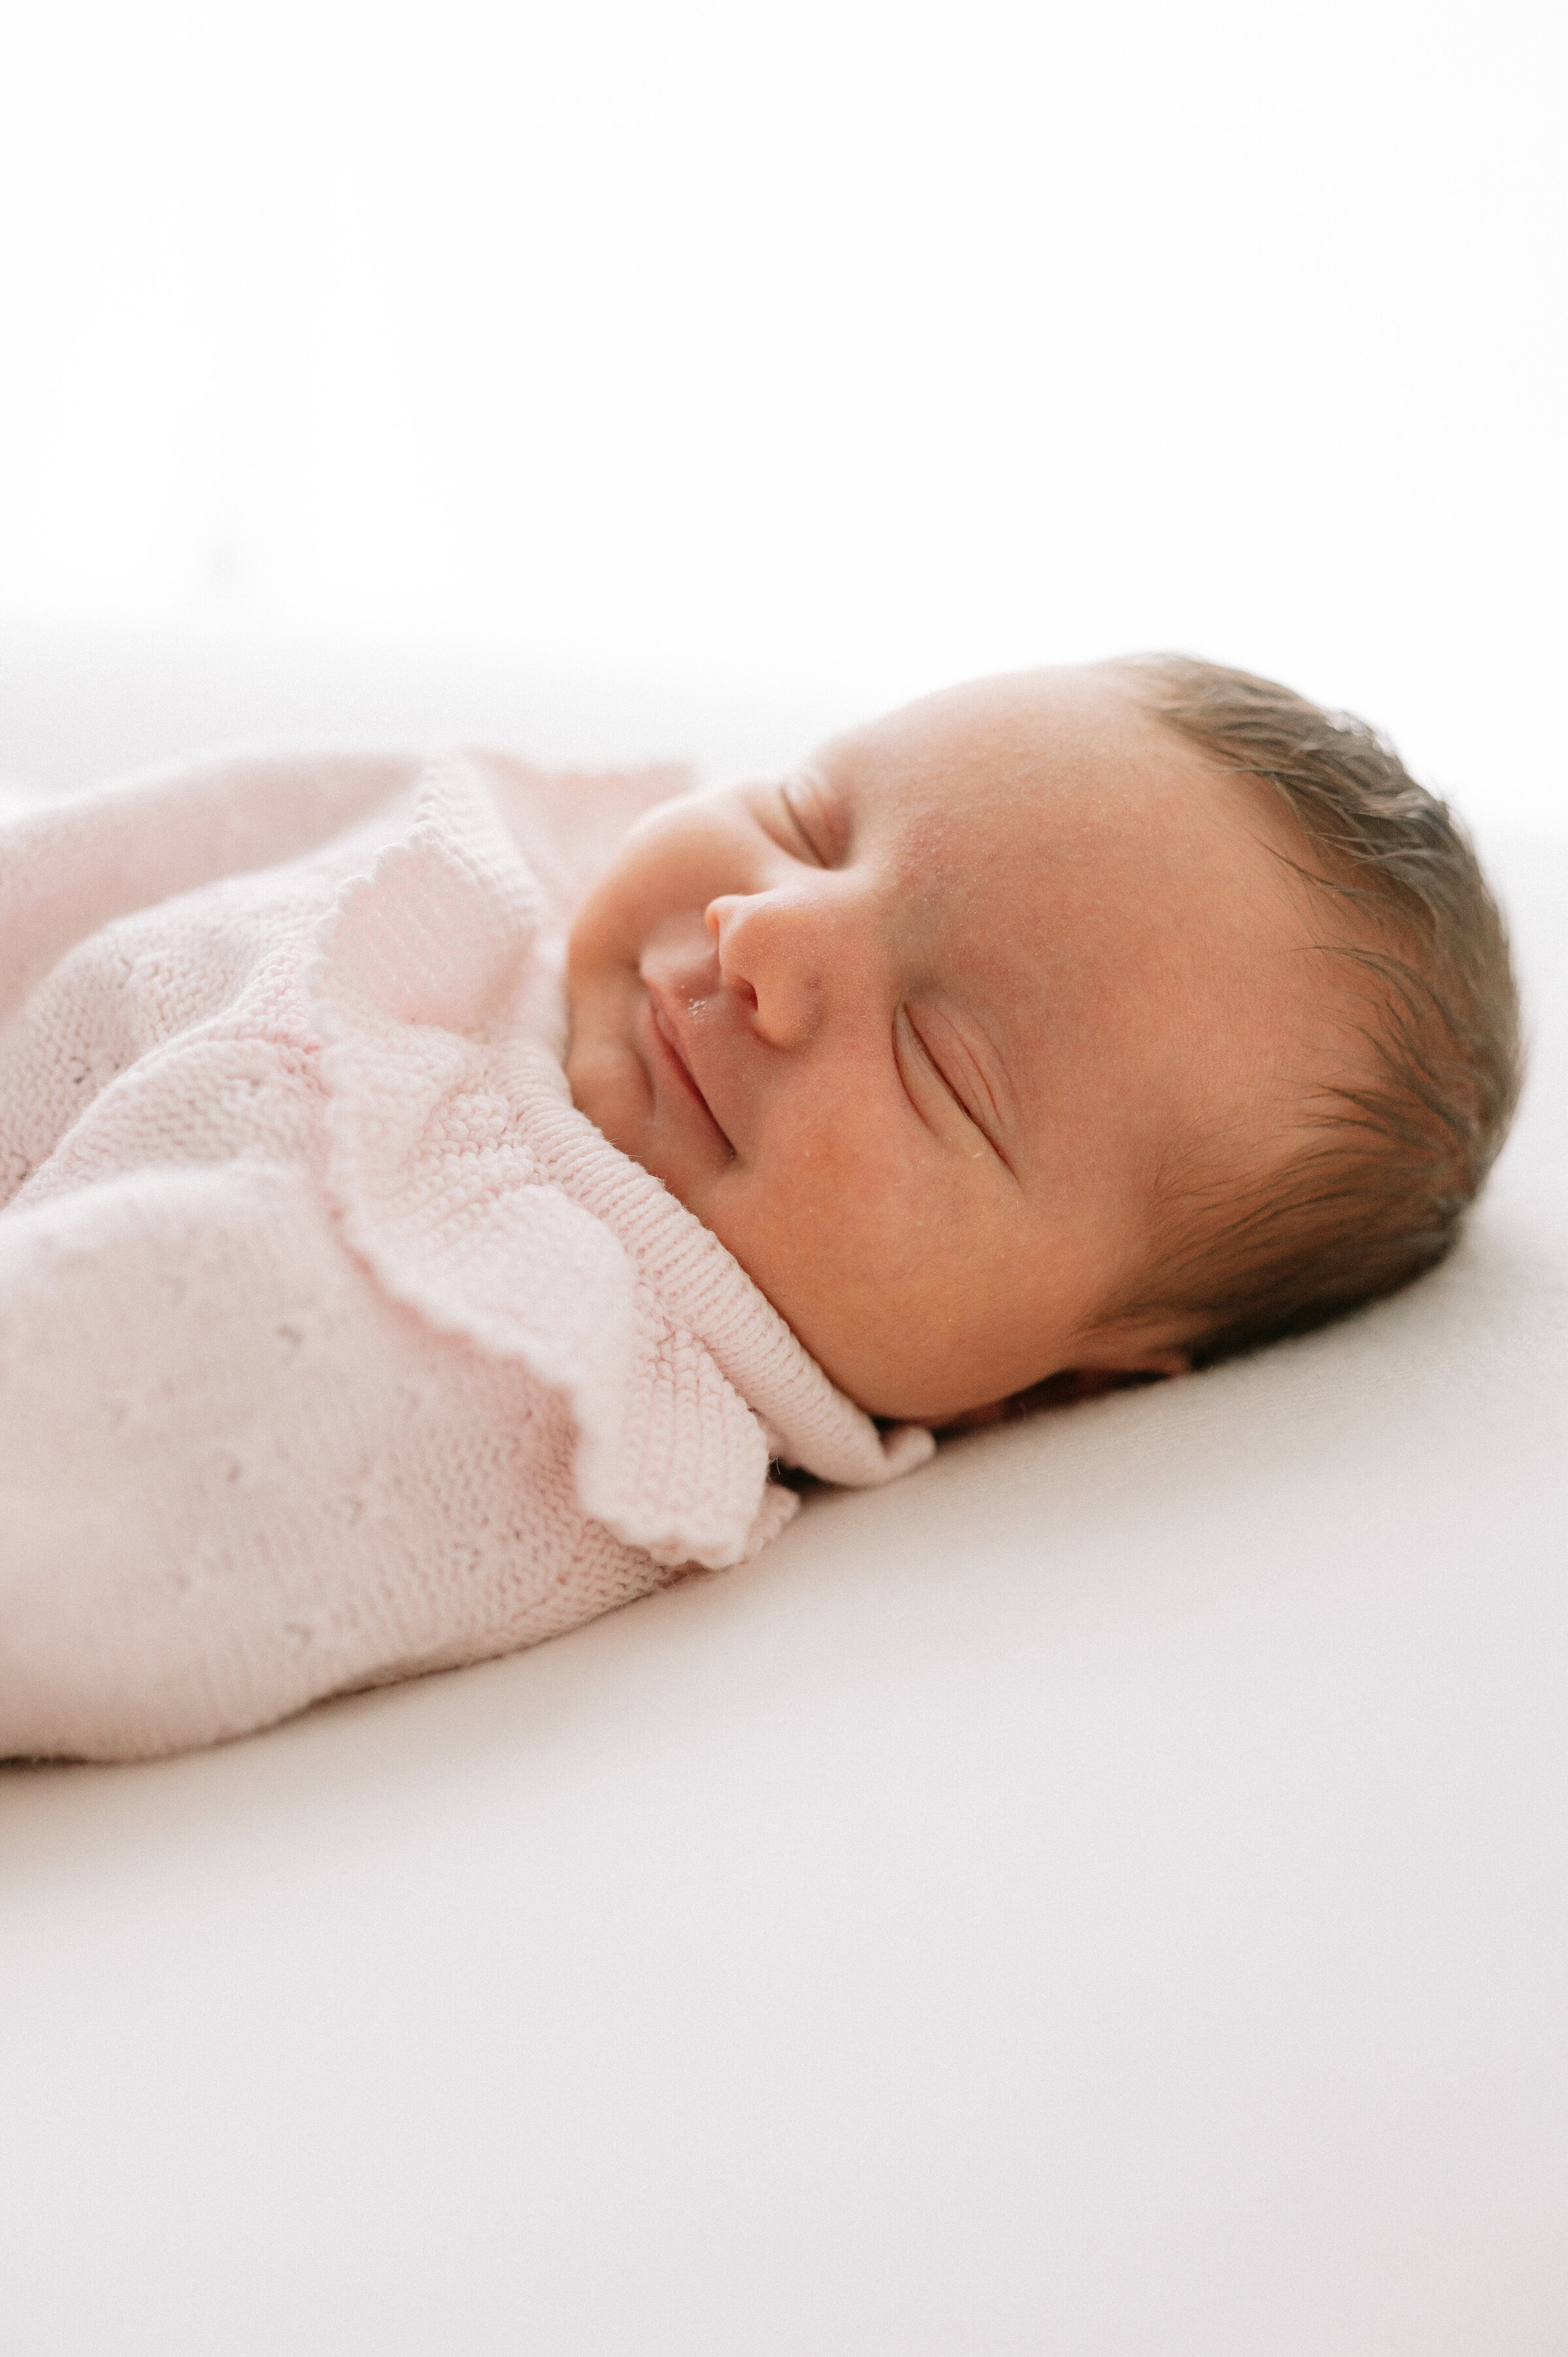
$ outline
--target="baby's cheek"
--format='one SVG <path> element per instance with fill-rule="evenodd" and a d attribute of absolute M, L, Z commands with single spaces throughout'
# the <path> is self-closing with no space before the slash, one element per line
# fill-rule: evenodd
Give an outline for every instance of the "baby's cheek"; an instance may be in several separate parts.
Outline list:
<path fill-rule="evenodd" d="M 759 1260 L 765 1258 L 795 1289 L 831 1299 L 847 1288 L 897 1292 L 930 1246 L 940 1224 L 918 1169 L 897 1141 L 859 1131 L 850 1119 L 806 1124 L 767 1166 L 767 1181 L 746 1211 L 747 1243 Z"/>
<path fill-rule="evenodd" d="M 788 1115 L 768 1125 L 763 1142 L 773 1181 L 787 1192 L 794 1207 L 822 1220 L 833 1229 L 854 1218 L 867 1203 L 878 1204 L 904 1180 L 903 1158 L 897 1142 L 866 1116 L 865 1107 L 848 1091 L 842 1102 L 828 1097 L 790 1110 Z"/>
<path fill-rule="evenodd" d="M 631 962 L 629 952 L 634 932 L 634 910 L 629 907 L 625 885 L 618 877 L 604 877 L 578 911 L 568 935 L 568 957 L 572 970 L 592 975 Z"/>

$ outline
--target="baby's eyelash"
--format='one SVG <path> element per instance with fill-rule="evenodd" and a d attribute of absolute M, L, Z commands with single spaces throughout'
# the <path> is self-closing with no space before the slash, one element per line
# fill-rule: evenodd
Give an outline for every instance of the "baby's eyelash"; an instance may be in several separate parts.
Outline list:
<path fill-rule="evenodd" d="M 985 1125 L 982 1123 L 965 1097 L 933 1052 L 904 1006 L 896 1010 L 894 1028 L 896 1060 L 899 1062 L 902 1077 L 902 1059 L 898 1052 L 898 1039 L 901 1031 L 923 1067 L 928 1071 L 983 1144 L 974 1148 L 974 1158 L 981 1158 L 988 1149 L 1007 1168 L 1011 1168 Z"/>
<path fill-rule="evenodd" d="M 779 789 L 779 798 L 788 828 L 799 840 L 808 856 L 820 865 L 825 865 L 806 824 L 795 796 L 788 783 Z"/>
<path fill-rule="evenodd" d="M 837 865 L 843 848 L 837 839 L 838 830 L 812 780 L 809 779 L 787 780 L 780 788 L 780 798 L 793 829 L 806 845 L 812 858 L 824 868 Z"/>
<path fill-rule="evenodd" d="M 900 1034 L 904 1044 L 904 1053 L 912 1055 L 950 1100 L 957 1110 L 972 1120 L 967 1108 L 947 1075 L 932 1055 L 929 1046 L 910 1017 L 907 1007 L 900 1006 L 896 1011 L 894 1023 L 895 1054 L 902 1073 L 903 1056 L 899 1054 Z"/>
<path fill-rule="evenodd" d="M 787 783 L 779 789 L 779 800 L 783 814 L 787 832 L 796 838 L 807 856 L 821 864 L 816 847 L 804 823 L 789 787 Z"/>

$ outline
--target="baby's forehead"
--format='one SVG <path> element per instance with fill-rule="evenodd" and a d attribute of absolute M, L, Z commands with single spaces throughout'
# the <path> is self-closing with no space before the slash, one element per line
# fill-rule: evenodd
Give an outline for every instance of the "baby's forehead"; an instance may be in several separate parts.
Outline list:
<path fill-rule="evenodd" d="M 805 767 L 805 773 L 847 806 L 852 822 L 892 859 L 906 888 L 942 899 L 983 940 L 999 925 L 1048 921 L 1047 954 L 1062 928 L 1137 926 L 1146 940 L 1168 930 L 1249 923 L 1260 902 L 1283 917 L 1308 847 L 1289 811 L 1256 780 L 1227 770 L 1096 678 L 1091 697 L 1079 693 L 1077 674 L 1059 694 L 1056 674 L 1026 674 L 1020 692 L 975 696 L 966 690 L 927 700 L 826 743 Z"/>
<path fill-rule="evenodd" d="M 929 696 L 827 740 L 802 766 L 830 787 L 918 822 L 932 845 L 944 841 L 943 823 L 983 824 L 1001 838 L 1024 844 L 1049 833 L 1110 835 L 1164 826 L 1179 841 L 1191 837 L 1218 814 L 1235 826 L 1248 813 L 1245 787 L 1193 744 L 1147 712 L 1111 668 L 1090 668 L 1004 675 Z"/>

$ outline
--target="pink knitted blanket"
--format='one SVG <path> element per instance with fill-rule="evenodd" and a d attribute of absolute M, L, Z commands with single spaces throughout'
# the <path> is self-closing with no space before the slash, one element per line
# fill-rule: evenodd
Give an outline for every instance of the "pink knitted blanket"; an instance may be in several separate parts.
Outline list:
<path fill-rule="evenodd" d="M 776 1458 L 842 1484 L 880 1483 L 929 1452 L 924 1432 L 884 1434 L 835 1390 L 716 1239 L 573 1109 L 563 1076 L 562 941 L 571 906 L 638 809 L 681 786 L 678 773 L 563 777 L 487 755 L 439 762 L 338 757 L 227 762 L 11 812 L 0 839 L 0 1753 L 126 1758 L 166 1753 L 263 1727 L 325 1695 L 502 1652 L 555 1633 L 697 1566 L 738 1564 L 782 1528 L 798 1501 L 768 1475 Z"/>

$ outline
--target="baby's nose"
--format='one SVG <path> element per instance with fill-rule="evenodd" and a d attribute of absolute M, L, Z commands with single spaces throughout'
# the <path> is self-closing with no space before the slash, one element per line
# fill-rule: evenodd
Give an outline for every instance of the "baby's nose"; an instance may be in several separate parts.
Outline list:
<path fill-rule="evenodd" d="M 721 977 L 728 989 L 750 1008 L 755 1030 L 772 1046 L 795 1047 L 811 1035 L 821 1020 L 830 966 L 830 924 L 823 910 L 804 893 L 781 889 L 721 896 L 707 905 L 704 920 L 716 943 Z"/>

